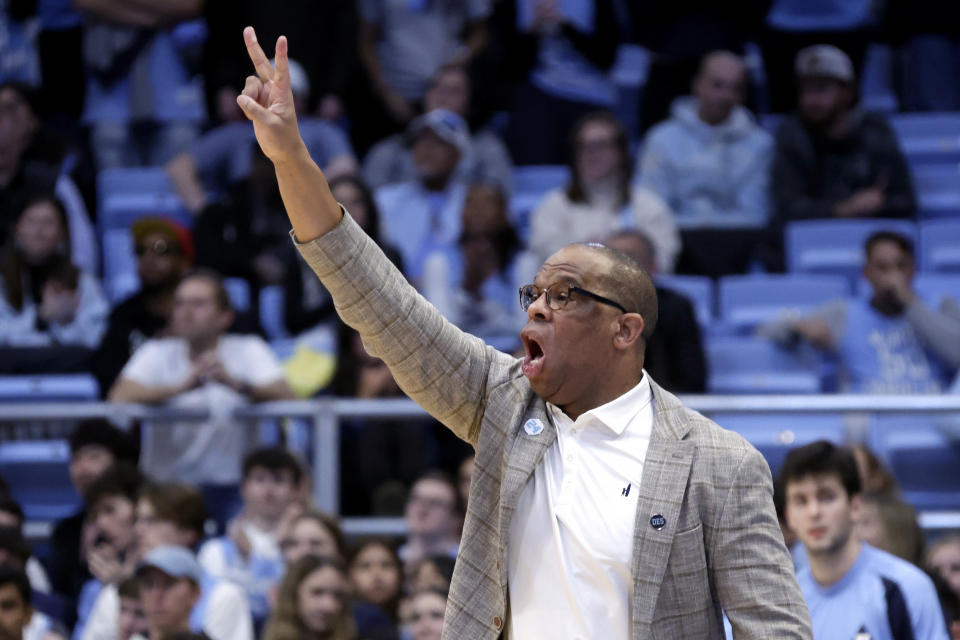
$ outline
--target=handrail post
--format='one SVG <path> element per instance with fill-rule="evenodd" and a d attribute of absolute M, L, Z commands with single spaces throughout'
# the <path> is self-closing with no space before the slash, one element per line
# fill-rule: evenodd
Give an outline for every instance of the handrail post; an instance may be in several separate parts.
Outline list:
<path fill-rule="evenodd" d="M 339 416 L 336 412 L 334 400 L 316 400 L 316 410 L 313 416 L 313 493 L 315 505 L 321 510 L 334 515 L 339 515 L 340 508 L 339 457 Z"/>

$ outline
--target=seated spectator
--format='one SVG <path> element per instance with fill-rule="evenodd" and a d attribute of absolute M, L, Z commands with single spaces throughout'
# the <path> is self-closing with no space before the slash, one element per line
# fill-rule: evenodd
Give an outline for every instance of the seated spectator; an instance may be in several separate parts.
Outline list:
<path fill-rule="evenodd" d="M 860 482 L 855 461 L 851 453 L 826 441 L 819 441 L 789 451 L 780 471 L 785 485 L 786 521 L 806 548 L 809 556 L 808 566 L 800 568 L 797 577 L 812 619 L 814 638 L 905 637 L 947 640 L 946 628 L 934 585 L 920 569 L 899 558 L 860 541 L 854 530 L 861 506 Z"/>
<path fill-rule="evenodd" d="M 145 636 L 150 632 L 140 596 L 140 588 L 139 581 L 136 576 L 131 576 L 122 580 L 118 586 L 120 605 L 118 619 L 117 640 L 131 640 L 137 636 Z"/>
<path fill-rule="evenodd" d="M 41 194 L 53 193 L 63 203 L 69 230 L 66 241 L 74 264 L 87 272 L 96 273 L 99 266 L 99 252 L 95 232 L 84 201 L 72 179 L 64 172 L 61 159 L 39 149 L 39 115 L 33 106 L 32 94 L 23 84 L 0 84 L 0 246 L 6 243 L 15 220 L 31 200 Z"/>
<path fill-rule="evenodd" d="M 5 638 L 12 640 L 64 640 L 66 636 L 52 628 L 42 628 L 43 617 L 35 613 L 31 604 L 31 595 L 29 582 L 22 570 L 0 564 L 0 630 Z"/>
<path fill-rule="evenodd" d="M 83 585 L 78 596 L 77 619 L 73 635 L 74 639 L 112 638 L 115 631 L 115 625 L 109 628 L 106 636 L 95 633 L 97 624 L 87 625 L 100 616 L 97 611 L 104 593 L 112 590 L 112 585 L 133 572 L 136 563 L 138 542 L 135 528 L 137 495 L 144 480 L 136 468 L 128 464 L 117 464 L 92 483 L 86 494 L 86 501 L 89 513 L 83 533 L 81 552 L 93 577 Z"/>
<path fill-rule="evenodd" d="M 48 194 L 29 200 L 17 217 L 14 230 L 3 250 L 0 271 L 0 323 L 0 371 L 14 373 L 68 372 L 84 370 L 106 327 L 108 307 L 99 283 L 92 274 L 80 270 L 71 263 L 66 214 L 58 199 Z"/>
<path fill-rule="evenodd" d="M 628 6 L 613 0 L 517 0 L 504 4 L 515 5 L 515 30 L 531 40 L 532 56 L 524 56 L 519 60 L 512 58 L 507 63 L 529 70 L 523 83 L 516 88 L 508 134 L 510 147 L 517 164 L 556 164 L 563 161 L 565 138 L 571 127 L 578 119 L 598 109 L 613 109 L 617 103 L 617 89 L 609 72 L 615 62 L 623 31 L 616 21 L 627 19 L 621 10 Z"/>
<path fill-rule="evenodd" d="M 246 592 L 255 621 L 264 621 L 269 613 L 268 594 L 282 577 L 284 565 L 278 539 L 278 529 L 286 512 L 298 497 L 297 491 L 302 471 L 300 464 L 289 452 L 281 448 L 255 450 L 244 459 L 241 489 L 244 509 L 231 523 L 226 536 L 209 540 L 199 549 L 198 560 L 208 575 L 230 581 L 242 587 Z"/>
<path fill-rule="evenodd" d="M 308 555 L 301 558 L 289 567 L 281 583 L 275 605 L 264 631 L 263 640 L 284 640 L 311 637 L 327 638 L 331 640 L 357 640 L 356 626 L 348 607 L 349 584 L 341 560 L 320 556 Z"/>
<path fill-rule="evenodd" d="M 172 336 L 148 341 L 136 351 L 121 373 L 109 396 L 110 402 L 130 402 L 210 409 L 212 414 L 209 420 L 200 424 L 192 423 L 145 425 L 141 461 L 145 473 L 158 480 L 170 479 L 215 487 L 232 486 L 240 481 L 242 455 L 254 441 L 256 425 L 239 425 L 229 417 L 229 411 L 250 401 L 278 400 L 293 397 L 277 358 L 262 339 L 253 335 L 225 334 L 233 319 L 228 296 L 218 276 L 208 272 L 197 272 L 184 278 L 176 290 L 171 324 Z"/>
<path fill-rule="evenodd" d="M 415 592 L 408 598 L 409 603 L 407 612 L 408 616 L 404 626 L 409 630 L 412 640 L 440 640 L 442 632 L 448 590 L 433 587 Z"/>
<path fill-rule="evenodd" d="M 53 630 L 64 631 L 68 612 L 63 600 L 57 596 L 42 592 L 31 582 L 31 601 L 34 612 L 29 627 L 32 633 L 36 633 L 42 630 Z M 4 525 L 0 527 L 0 566 L 11 567 L 19 571 L 23 571 L 29 577 L 27 566 L 30 560 L 37 561 L 33 558 L 30 546 L 26 541 L 18 528 Z"/>
<path fill-rule="evenodd" d="M 445 110 L 436 110 L 420 116 L 412 122 L 408 130 L 416 178 L 408 182 L 380 187 L 375 193 L 376 202 L 382 215 L 380 221 L 384 239 L 399 250 L 403 260 L 404 272 L 411 281 L 419 282 L 423 274 L 423 264 L 429 252 L 436 249 L 449 251 L 454 248 L 461 229 L 461 214 L 466 194 L 466 184 L 456 176 L 456 168 L 468 152 L 470 143 L 469 132 L 463 119 L 455 113 Z"/>
<path fill-rule="evenodd" d="M 874 493 L 863 491 L 860 511 L 855 523 L 856 533 L 862 541 L 918 566 L 922 566 L 924 546 L 923 532 L 917 519 L 916 510 L 894 494 Z"/>
<path fill-rule="evenodd" d="M 855 444 L 850 447 L 857 463 L 858 471 L 861 478 L 862 489 L 866 493 L 891 494 L 895 495 L 900 491 L 897 482 L 892 473 L 877 457 L 870 448 L 862 444 Z"/>
<path fill-rule="evenodd" d="M 313 555 L 334 558 L 341 560 L 345 557 L 346 546 L 344 537 L 336 518 L 325 513 L 315 510 L 308 510 L 300 513 L 290 520 L 279 535 L 279 543 L 285 565 L 290 567 L 303 557 Z"/>
<path fill-rule="evenodd" d="M 481 130 L 471 135 L 469 151 L 457 167 L 458 178 L 468 182 L 480 182 L 495 185 L 507 195 L 512 191 L 512 163 L 505 145 L 496 134 L 488 130 Z M 407 137 L 398 132 L 375 145 L 366 155 L 363 166 L 363 177 L 373 189 L 389 184 L 412 181 L 417 176 Z M 470 123 L 470 111 L 473 92 L 470 77 L 463 66 L 449 64 L 440 68 L 433 77 L 424 99 L 424 112 L 444 109 L 455 113 Z"/>
<path fill-rule="evenodd" d="M 659 385 L 674 393 L 704 393 L 706 389 L 707 368 L 700 330 L 693 306 L 688 299 L 666 287 L 657 285 L 656 292 L 659 310 L 653 333 L 648 337 L 643 364 L 644 368 Z M 631 257 L 652 276 L 658 274 L 653 243 L 641 231 L 621 231 L 605 240 L 604 244 L 620 251 Z"/>
<path fill-rule="evenodd" d="M 435 251 L 426 259 L 422 287 L 423 295 L 439 309 L 444 316 L 463 331 L 486 338 L 500 338 L 508 336 L 512 347 L 517 346 L 516 337 L 526 321 L 526 315 L 517 303 L 517 291 L 536 269 L 531 255 L 521 251 L 520 239 L 509 220 L 505 195 L 494 185 L 473 184 L 467 193 L 462 213 L 462 229 L 458 242 L 459 252 Z"/>
<path fill-rule="evenodd" d="M 865 244 L 866 262 L 863 272 L 872 290 L 870 296 L 828 303 L 806 317 L 780 321 L 761 327 L 758 332 L 785 344 L 801 339 L 816 347 L 836 354 L 842 369 L 842 389 L 857 393 L 935 393 L 944 391 L 960 366 L 960 309 L 953 299 L 945 299 L 940 310 L 930 309 L 915 292 L 912 283 L 915 271 L 914 249 L 910 240 L 896 233 L 881 231 L 871 235 Z"/>
<path fill-rule="evenodd" d="M 177 193 L 188 210 L 198 215 L 211 203 L 229 193 L 232 186 L 243 183 L 255 171 L 254 158 L 258 152 L 252 124 L 245 119 L 241 121 L 228 122 L 214 128 L 195 140 L 189 150 L 179 154 L 165 166 Z M 292 92 L 300 130 L 309 153 L 328 179 L 355 173 L 358 168 L 350 143 L 343 131 L 328 122 L 308 115 L 307 102 L 310 92 L 310 83 L 304 68 L 294 60 L 289 60 Z M 236 95 L 234 91 L 231 99 L 235 103 Z"/>
<path fill-rule="evenodd" d="M 394 546 L 386 540 L 378 539 L 368 539 L 362 541 L 353 547 L 348 567 L 351 589 L 354 599 L 360 603 L 375 607 L 386 619 L 389 627 L 396 623 L 402 583 L 402 568 Z M 361 637 L 371 634 L 368 627 L 355 606 L 354 615 L 358 622 L 358 627 Z"/>
<path fill-rule="evenodd" d="M 360 61 L 372 91 L 372 100 L 360 105 L 359 121 L 378 138 L 406 125 L 415 115 L 415 104 L 423 99 L 431 79 L 443 64 L 465 64 L 487 44 L 486 19 L 490 12 L 489 3 L 483 0 L 471 0 L 446 5 L 398 3 L 381 0 L 364 0 L 358 4 L 360 20 L 359 45 Z"/>
<path fill-rule="evenodd" d="M 455 565 L 455 559 L 445 555 L 433 555 L 425 558 L 417 564 L 410 577 L 406 590 L 413 593 L 427 589 L 438 589 L 449 590 Z"/>
<path fill-rule="evenodd" d="M 23 529 L 26 519 L 22 507 L 12 496 L 0 494 L 0 528 L 9 528 L 22 537 Z M 33 590 L 45 595 L 52 595 L 52 587 L 45 568 L 36 557 L 29 555 L 24 560 L 24 570 L 27 574 Z"/>
<path fill-rule="evenodd" d="M 434 555 L 443 555 L 455 559 L 459 548 L 460 538 L 459 534 L 463 516 L 456 484 L 448 475 L 440 471 L 429 471 L 421 476 L 411 487 L 405 512 L 408 535 L 406 542 L 398 550 L 398 555 L 404 563 L 405 575 L 410 575 L 421 560 Z"/>
<path fill-rule="evenodd" d="M 188 549 L 177 546 L 161 546 L 152 550 L 138 563 L 136 574 L 149 633 L 144 640 L 162 640 L 169 634 L 190 631 L 191 612 L 201 598 L 201 587 L 204 577 L 202 568 Z M 204 633 L 202 637 L 209 638 Z"/>
<path fill-rule="evenodd" d="M 288 277 L 284 280 L 285 296 L 284 318 L 289 332 L 294 336 L 335 318 L 332 300 L 324 287 L 307 264 L 297 256 L 292 256 L 296 266 L 291 266 L 287 269 Z M 384 243 L 381 232 L 381 215 L 371 191 L 363 181 L 355 176 L 341 176 L 330 181 L 330 188 L 334 197 L 350 214 L 353 219 L 383 250 L 389 259 L 402 271 L 402 261 L 398 252 L 391 246 Z"/>
<path fill-rule="evenodd" d="M 840 50 L 824 44 L 802 50 L 795 59 L 799 94 L 797 114 L 785 118 L 777 133 L 771 180 L 773 203 L 780 224 L 801 219 L 876 217 L 905 218 L 915 215 L 916 203 L 907 164 L 893 132 L 883 116 L 863 111 L 858 107 L 856 80 L 850 59 Z"/>
<path fill-rule="evenodd" d="M 197 489 L 188 485 L 174 483 L 149 484 L 141 490 L 136 505 L 136 515 L 134 564 L 161 547 L 172 546 L 194 548 L 203 536 L 206 517 L 203 497 Z M 204 575 L 200 583 L 200 598 L 190 614 L 190 627 L 194 630 L 202 630 L 214 640 L 252 640 L 254 636 L 252 619 L 246 595 L 241 588 L 231 582 Z M 118 627 L 121 607 L 116 581 L 100 591 L 81 640 L 108 640 L 114 638 Z M 141 593 L 141 598 L 145 605 L 145 594 Z"/>
<path fill-rule="evenodd" d="M 572 130 L 569 161 L 573 179 L 568 186 L 548 193 L 534 211 L 531 220 L 530 248 L 541 263 L 558 250 L 573 242 L 602 239 L 617 230 L 636 229 L 643 231 L 655 245 L 659 272 L 672 272 L 675 259 L 680 249 L 680 241 L 672 211 L 654 192 L 639 186 L 631 187 L 627 136 L 623 127 L 613 114 L 598 112 L 582 118 Z"/>
<path fill-rule="evenodd" d="M 140 290 L 113 308 L 110 315 L 106 332 L 93 358 L 93 369 L 104 397 L 112 386 L 123 367 L 143 342 L 160 334 L 167 328 L 172 312 L 175 289 L 195 258 L 191 233 L 175 221 L 157 217 L 146 217 L 136 221 L 131 228 L 136 256 Z"/>
<path fill-rule="evenodd" d="M 940 574 L 954 592 L 960 597 L 960 534 L 954 532 L 943 536 L 934 541 L 927 550 L 925 560 L 926 565 Z"/>
<path fill-rule="evenodd" d="M 50 577 L 55 592 L 73 601 L 77 598 L 84 583 L 92 577 L 88 568 L 83 541 L 83 532 L 90 508 L 88 497 L 90 489 L 102 475 L 119 463 L 136 465 L 136 454 L 135 445 L 130 436 L 103 419 L 88 419 L 77 424 L 69 439 L 70 454 L 69 471 L 71 482 L 75 490 L 83 499 L 83 506 L 74 514 L 56 523 L 51 536 L 51 552 Z"/>

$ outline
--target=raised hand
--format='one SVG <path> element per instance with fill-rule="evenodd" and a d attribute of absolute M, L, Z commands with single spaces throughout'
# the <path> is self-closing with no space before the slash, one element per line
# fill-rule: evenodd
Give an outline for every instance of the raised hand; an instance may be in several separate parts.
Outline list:
<path fill-rule="evenodd" d="M 252 121 L 258 142 L 265 155 L 274 162 L 281 162 L 292 157 L 304 148 L 299 134 L 292 92 L 290 86 L 287 39 L 284 35 L 278 38 L 275 51 L 276 68 L 270 63 L 259 44 L 253 27 L 246 27 L 243 33 L 247 50 L 257 74 L 247 77 L 243 91 L 237 98 L 237 103 L 248 119 Z"/>

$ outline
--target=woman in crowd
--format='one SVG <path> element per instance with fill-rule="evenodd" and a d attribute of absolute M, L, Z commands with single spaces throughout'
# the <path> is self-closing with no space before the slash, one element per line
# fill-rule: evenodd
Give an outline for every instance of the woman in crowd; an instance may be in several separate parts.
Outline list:
<path fill-rule="evenodd" d="M 377 539 L 368 539 L 361 542 L 353 549 L 348 566 L 349 576 L 354 597 L 359 601 L 374 605 L 388 615 L 392 620 L 396 620 L 398 603 L 401 595 L 402 572 L 401 563 L 394 547 L 387 540 Z"/>
<path fill-rule="evenodd" d="M 405 621 L 405 625 L 410 634 L 411 640 L 440 640 L 442 632 L 447 596 L 447 590 L 433 587 L 415 592 L 408 598 L 408 616 Z"/>
<path fill-rule="evenodd" d="M 310 555 L 317 555 L 335 558 L 341 562 L 345 556 L 345 544 L 343 535 L 336 518 L 316 510 L 308 510 L 295 515 L 279 531 L 279 543 L 286 565 L 290 567 L 303 557 Z"/>
<path fill-rule="evenodd" d="M 658 270 L 670 273 L 680 249 L 680 239 L 673 213 L 659 197 L 648 189 L 631 185 L 627 133 L 615 116 L 607 112 L 596 112 L 581 119 L 572 131 L 570 155 L 571 182 L 567 187 L 553 190 L 547 194 L 532 214 L 530 248 L 541 262 L 569 243 L 601 239 L 620 229 L 637 229 L 643 231 L 655 245 Z"/>
<path fill-rule="evenodd" d="M 93 275 L 81 271 L 71 263 L 70 244 L 66 213 L 60 201 L 52 195 L 40 195 L 29 200 L 16 219 L 13 232 L 4 248 L 0 265 L 0 351 L 0 371 L 16 373 L 64 372 L 83 369 L 105 330 L 109 308 L 100 286 Z"/>
<path fill-rule="evenodd" d="M 334 558 L 312 555 L 307 555 L 294 562 L 289 568 L 280 586 L 273 612 L 267 622 L 263 638 L 267 640 L 353 640 L 357 638 L 356 627 L 347 604 L 349 585 L 345 571 L 340 561 Z"/>

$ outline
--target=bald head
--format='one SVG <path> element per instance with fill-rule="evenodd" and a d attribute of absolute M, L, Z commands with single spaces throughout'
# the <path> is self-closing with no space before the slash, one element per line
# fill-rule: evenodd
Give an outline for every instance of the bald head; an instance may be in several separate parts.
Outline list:
<path fill-rule="evenodd" d="M 699 118 L 708 124 L 717 125 L 727 120 L 734 108 L 743 102 L 746 83 L 746 66 L 740 57 L 728 51 L 715 51 L 706 55 L 702 60 L 693 84 L 693 93 L 699 104 Z"/>
<path fill-rule="evenodd" d="M 572 246 L 582 247 L 603 257 L 606 268 L 595 275 L 604 290 L 603 294 L 622 304 L 629 312 L 638 313 L 644 320 L 643 337 L 647 340 L 652 335 L 658 319 L 658 304 L 654 282 L 638 261 L 620 250 L 604 244 L 596 243 L 578 243 Z"/>

